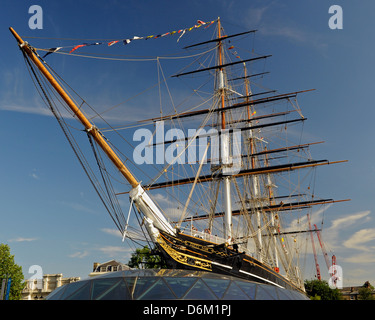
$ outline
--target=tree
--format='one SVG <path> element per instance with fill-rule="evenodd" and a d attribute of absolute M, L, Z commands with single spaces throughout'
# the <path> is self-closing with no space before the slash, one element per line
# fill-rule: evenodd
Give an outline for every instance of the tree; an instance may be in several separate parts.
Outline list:
<path fill-rule="evenodd" d="M 369 281 L 366 281 L 364 285 L 358 290 L 358 299 L 361 300 L 375 300 L 373 294 L 374 288 L 370 283 Z"/>
<path fill-rule="evenodd" d="M 306 292 L 310 299 L 315 300 L 341 300 L 342 295 L 340 291 L 337 289 L 331 289 L 329 286 L 327 281 L 321 280 L 305 280 L 305 284 L 304 282 Z"/>
<path fill-rule="evenodd" d="M 22 291 L 24 287 L 24 281 L 23 283 L 24 278 L 21 266 L 15 264 L 14 259 L 14 255 L 10 255 L 10 247 L 6 244 L 0 244 L 0 280 L 2 283 L 2 279 L 6 279 L 11 278 L 11 284 L 9 298 L 11 300 L 20 300 L 22 297 Z"/>
<path fill-rule="evenodd" d="M 154 268 L 166 268 L 166 266 L 163 260 L 160 255 L 154 253 L 148 246 L 145 246 L 141 249 L 136 249 L 136 252 L 132 253 L 132 255 L 130 261 L 128 262 L 128 266 L 132 268 L 138 268 L 142 269 L 147 268 L 145 269 Z"/>

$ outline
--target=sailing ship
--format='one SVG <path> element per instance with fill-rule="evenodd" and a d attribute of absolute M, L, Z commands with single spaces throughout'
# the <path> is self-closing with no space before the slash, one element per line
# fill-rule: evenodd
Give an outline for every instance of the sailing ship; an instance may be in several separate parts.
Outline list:
<path fill-rule="evenodd" d="M 42 96 L 50 109 L 56 117 L 84 169 L 124 239 L 133 239 L 136 228 L 130 225 L 130 216 L 133 209 L 138 221 L 138 230 L 161 256 L 169 268 L 196 270 L 218 273 L 289 289 L 304 291 L 303 278 L 299 261 L 301 248 L 300 240 L 312 231 L 307 226 L 306 211 L 311 212 L 313 207 L 330 204 L 338 201 L 316 196 L 313 187 L 315 168 L 344 161 L 314 160 L 310 153 L 310 147 L 322 142 L 301 143 L 301 135 L 296 134 L 306 120 L 297 101 L 297 96 L 310 91 L 306 90 L 280 94 L 273 90 L 262 90 L 262 86 L 256 88 L 256 79 L 262 78 L 268 72 L 250 72 L 248 68 L 270 56 L 255 55 L 243 60 L 234 49 L 237 39 L 253 34 L 256 29 L 226 36 L 219 17 L 216 21 L 215 35 L 211 39 L 185 47 L 194 57 L 199 69 L 185 69 L 172 75 L 170 79 L 178 81 L 182 78 L 206 83 L 194 91 L 201 99 L 183 110 L 174 110 L 150 119 L 139 121 L 138 125 L 154 127 L 150 142 L 144 138 L 143 150 L 139 144 L 134 150 L 139 158 L 139 168 L 150 160 L 144 156 L 157 151 L 156 157 L 162 157 L 160 172 L 152 176 L 148 183 L 142 184 L 128 167 L 129 157 L 123 160 L 124 155 L 104 136 L 103 131 L 86 116 L 81 105 L 72 98 L 65 85 L 39 54 L 39 51 L 26 42 L 11 28 Z M 57 92 L 60 103 L 68 107 L 73 117 L 83 125 L 83 132 L 88 135 L 105 187 L 100 188 L 75 141 L 71 136 L 70 129 L 53 101 Z M 128 190 L 114 190 L 100 152 L 104 154 L 130 186 Z M 129 196 L 130 207 L 127 217 L 119 206 L 118 197 Z M 209 87 L 211 93 L 204 96 L 202 86 Z M 204 54 L 196 53 L 199 48 L 204 48 Z M 56 52 L 56 48 L 47 52 Z M 163 134 L 167 128 L 169 134 Z"/>

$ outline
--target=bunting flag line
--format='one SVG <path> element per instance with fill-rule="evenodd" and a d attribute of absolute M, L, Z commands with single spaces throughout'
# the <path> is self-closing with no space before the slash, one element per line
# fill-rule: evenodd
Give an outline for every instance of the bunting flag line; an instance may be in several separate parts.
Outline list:
<path fill-rule="evenodd" d="M 119 42 L 119 40 L 115 40 L 117 41 L 112 41 L 108 43 L 108 46 L 111 46 Z"/>
<path fill-rule="evenodd" d="M 228 49 L 233 51 L 230 52 L 237 58 L 240 59 L 242 58 L 238 55 L 237 51 L 232 50 L 234 49 L 235 47 L 233 45 L 228 48 Z"/>
<path fill-rule="evenodd" d="M 68 53 L 71 53 L 81 47 L 86 46 L 88 45 L 86 44 L 80 44 L 82 45 L 77 45 Z"/>
<path fill-rule="evenodd" d="M 205 29 L 212 25 L 215 21 L 215 20 L 207 22 L 201 20 L 197 20 L 197 24 L 191 27 L 177 30 L 178 31 L 173 31 L 162 34 L 152 35 L 140 37 L 135 35 L 133 38 L 127 38 L 123 39 L 113 40 L 109 42 L 105 42 L 85 43 L 73 46 L 73 47 L 68 53 L 72 53 L 78 49 L 82 47 L 97 45 L 107 44 L 108 47 L 116 44 L 120 42 L 124 45 L 128 44 L 134 40 L 144 40 L 161 38 L 166 36 L 170 36 L 176 34 L 181 34 L 177 40 L 178 43 L 184 34 L 205 25 Z M 67 47 L 58 47 L 54 48 L 46 49 L 47 53 L 42 57 L 44 58 L 50 54 L 58 51 L 64 48 L 69 48 Z M 72 46 L 69 46 L 70 49 Z"/>
<path fill-rule="evenodd" d="M 42 57 L 43 59 L 50 54 L 56 52 L 64 47 L 55 47 L 57 48 L 52 48 L 48 49 L 48 52 Z"/>
<path fill-rule="evenodd" d="M 92 44 L 86 43 L 79 45 L 74 46 L 73 49 L 68 53 L 71 53 L 81 47 L 90 46 L 96 45 L 100 45 L 104 43 L 101 42 L 98 42 L 94 43 L 90 43 Z M 64 47 L 59 47 L 62 48 Z"/>

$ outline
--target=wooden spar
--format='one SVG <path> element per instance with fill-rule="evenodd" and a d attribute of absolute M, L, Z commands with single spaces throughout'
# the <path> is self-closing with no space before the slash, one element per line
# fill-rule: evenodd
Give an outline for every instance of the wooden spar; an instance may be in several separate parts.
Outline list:
<path fill-rule="evenodd" d="M 256 129 L 285 124 L 293 123 L 307 120 L 307 118 L 298 118 L 300 119 L 295 119 L 277 122 L 269 123 L 247 127 L 232 128 L 228 129 L 228 133 L 232 133 L 236 130 L 243 132 L 244 131 L 254 130 Z M 165 145 L 171 143 L 173 143 L 183 141 L 188 141 L 192 139 L 192 137 L 185 137 L 185 138 L 174 140 L 163 141 L 162 143 Z M 196 138 L 202 138 L 211 137 L 214 135 L 221 135 L 223 131 L 219 131 L 216 133 L 208 133 L 199 135 L 198 134 Z M 149 146 L 155 146 L 160 144 L 159 142 L 157 143 L 149 144 Z"/>
<path fill-rule="evenodd" d="M 248 100 L 248 98 L 256 96 L 263 95 L 276 92 L 276 90 L 271 90 L 269 91 L 268 91 L 252 94 L 244 96 L 240 96 L 233 98 L 228 99 L 230 100 L 244 99 Z M 244 80 L 247 80 L 245 79 L 247 78 L 243 77 Z"/>
<path fill-rule="evenodd" d="M 21 37 L 18 35 L 14 29 L 10 27 L 9 29 L 10 31 L 16 39 L 20 47 L 27 55 L 48 81 L 67 104 L 85 128 L 85 129 L 94 139 L 97 143 L 107 155 L 114 165 L 127 180 L 133 188 L 139 185 L 139 183 L 124 164 L 122 161 L 108 144 L 103 137 L 99 131 L 86 117 L 80 110 L 80 109 L 73 101 L 38 58 L 34 53 L 32 48 L 27 44 L 29 43 L 23 41 Z"/>
<path fill-rule="evenodd" d="M 289 99 L 289 98 L 297 96 L 297 94 L 302 93 L 313 91 L 316 89 L 309 89 L 307 90 L 297 91 L 295 92 L 284 94 L 277 95 L 269 97 L 259 99 L 255 100 L 251 100 L 246 103 L 254 104 L 263 103 L 274 101 L 278 99 L 283 99 L 281 98 Z M 245 106 L 248 104 L 244 103 L 238 103 L 231 106 L 232 107 L 240 107 Z"/>
<path fill-rule="evenodd" d="M 311 207 L 317 205 L 321 205 L 337 203 L 343 202 L 350 201 L 350 199 L 339 200 L 327 199 L 321 199 L 323 200 L 318 200 L 299 202 L 287 203 L 283 203 L 275 205 L 261 207 L 253 208 L 247 208 L 247 210 L 235 210 L 232 212 L 233 216 L 243 215 L 247 212 L 250 214 L 252 209 L 263 210 L 266 212 L 276 211 L 278 212 L 292 210 L 303 209 Z M 209 219 L 211 215 L 207 214 L 206 215 L 194 216 L 188 217 L 181 222 L 187 222 L 201 220 Z M 214 218 L 222 217 L 224 214 L 224 212 L 214 213 Z"/>
<path fill-rule="evenodd" d="M 264 150 L 250 155 L 252 156 L 252 157 L 269 154 L 284 152 L 289 151 L 298 150 L 302 149 L 307 148 L 311 145 L 317 144 L 324 143 L 323 141 L 319 142 L 316 142 L 304 144 L 297 145 L 286 147 L 274 149 L 270 149 Z M 245 157 L 249 155 L 247 155 L 242 155 L 242 157 Z"/>
<path fill-rule="evenodd" d="M 222 108 L 214 109 L 213 110 L 209 109 L 205 109 L 169 115 L 161 117 L 148 119 L 139 121 L 139 122 L 158 121 L 167 120 L 171 120 L 177 118 L 182 118 L 194 116 L 201 115 L 213 112 L 220 112 L 225 111 L 231 109 L 240 108 L 248 105 L 249 104 L 255 105 L 256 104 L 260 104 L 272 102 L 284 99 L 288 99 L 296 97 L 298 93 L 303 93 L 315 90 L 316 89 L 310 89 L 308 90 L 298 91 L 285 94 L 282 94 L 264 98 L 253 100 L 249 100 L 249 102 L 236 104 Z"/>
<path fill-rule="evenodd" d="M 190 48 L 204 44 L 215 42 L 219 42 L 230 38 L 242 35 L 252 33 L 254 33 L 258 30 L 249 30 L 251 31 L 241 32 L 243 33 L 234 34 L 229 36 L 225 36 L 219 37 L 215 39 L 210 40 L 199 43 L 194 44 L 189 46 L 184 47 L 184 49 Z M 220 19 L 218 19 L 218 23 L 220 23 Z"/>
<path fill-rule="evenodd" d="M 271 72 L 261 72 L 263 73 L 258 73 L 245 76 L 241 77 L 234 78 L 227 81 L 232 81 L 245 79 L 258 76 L 268 74 Z M 275 89 L 274 91 L 276 91 Z"/>
<path fill-rule="evenodd" d="M 219 65 L 201 69 L 196 70 L 183 73 L 176 74 L 170 77 L 178 77 L 196 73 L 206 71 L 217 69 L 223 70 L 221 69 L 229 66 L 238 64 L 246 62 L 254 61 L 271 57 L 271 55 L 265 55 L 267 56 L 262 56 L 254 58 L 250 58 L 245 60 L 238 61 L 224 64 L 220 63 Z M 221 47 L 219 44 L 219 48 Z"/>
<path fill-rule="evenodd" d="M 235 174 L 231 174 L 230 177 L 237 177 L 241 176 L 259 174 L 276 173 L 288 171 L 293 171 L 299 169 L 314 167 L 325 165 L 342 163 L 348 161 L 346 160 L 331 162 L 327 160 L 316 160 L 312 161 L 293 163 L 289 164 L 272 166 L 266 167 L 261 167 L 253 169 L 248 169 L 242 170 Z M 143 187 L 147 190 L 151 190 L 161 188 L 187 184 L 194 183 L 195 177 L 192 178 L 187 178 L 174 180 L 165 182 L 157 183 L 150 185 L 146 185 Z M 198 182 L 202 183 L 225 177 L 220 173 L 219 175 L 207 175 L 198 177 Z M 120 194 L 126 194 L 124 193 L 117 193 Z"/>
<path fill-rule="evenodd" d="M 227 122 L 227 124 L 233 124 L 247 122 L 247 123 L 264 119 L 276 117 L 280 116 L 287 115 L 293 112 L 296 112 L 296 110 L 289 110 L 291 111 L 281 112 L 275 113 L 258 116 L 253 116 L 251 115 L 245 119 L 241 119 L 232 121 L 231 122 Z M 212 126 L 216 126 L 214 125 L 209 125 Z M 248 108 L 250 106 L 249 104 Z"/>

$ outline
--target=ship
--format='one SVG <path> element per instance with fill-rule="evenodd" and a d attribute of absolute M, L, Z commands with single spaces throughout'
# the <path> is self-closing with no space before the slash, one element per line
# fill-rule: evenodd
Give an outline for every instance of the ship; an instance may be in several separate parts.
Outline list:
<path fill-rule="evenodd" d="M 190 106 L 184 101 L 167 111 L 161 110 L 155 117 L 136 121 L 138 128 L 145 128 L 136 141 L 141 141 L 128 156 L 112 144 L 111 140 L 104 135 L 105 131 L 93 122 L 83 111 L 84 100 L 74 99 L 66 84 L 45 61 L 47 55 L 56 52 L 62 48 L 37 49 L 20 37 L 14 29 L 10 28 L 25 58 L 26 64 L 43 99 L 57 120 L 81 164 L 124 240 L 146 241 L 162 259 L 168 268 L 194 270 L 222 274 L 304 293 L 304 282 L 300 262 L 303 239 L 308 240 L 312 231 L 308 219 L 314 208 L 342 201 L 318 196 L 314 187 L 316 169 L 321 166 L 345 162 L 313 158 L 310 151 L 322 141 L 302 141 L 303 124 L 306 120 L 298 103 L 297 96 L 312 94 L 312 89 L 281 93 L 257 84 L 257 79 L 264 79 L 269 72 L 264 70 L 257 71 L 256 66 L 272 56 L 258 54 L 250 50 L 244 51 L 248 57 L 238 54 L 238 41 L 254 34 L 256 29 L 227 35 L 219 18 L 209 23 L 198 21 L 194 28 L 208 29 L 216 25 L 213 37 L 182 48 L 194 59 L 192 63 L 170 75 L 168 81 L 188 81 L 197 85 L 192 91 L 195 98 Z M 70 126 L 57 108 L 58 103 L 64 105 L 72 118 L 83 126 L 79 133 L 86 134 L 100 173 L 98 179 L 92 172 L 71 133 Z M 126 190 L 113 187 L 106 161 L 110 162 L 120 180 L 126 181 Z M 144 184 L 128 166 L 132 159 L 135 168 L 142 168 L 149 180 Z M 128 210 L 120 207 L 119 197 L 129 197 L 130 205 Z M 180 33 L 180 37 L 193 28 L 162 34 L 157 37 Z M 88 43 L 73 47 L 66 55 Z M 121 131 L 111 126 L 113 132 Z M 122 39 L 125 45 L 130 39 Z M 137 226 L 130 225 L 135 219 Z"/>

